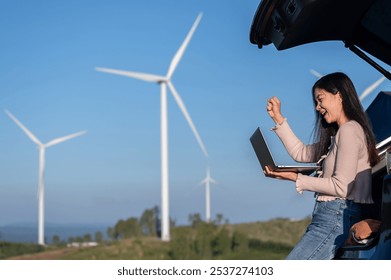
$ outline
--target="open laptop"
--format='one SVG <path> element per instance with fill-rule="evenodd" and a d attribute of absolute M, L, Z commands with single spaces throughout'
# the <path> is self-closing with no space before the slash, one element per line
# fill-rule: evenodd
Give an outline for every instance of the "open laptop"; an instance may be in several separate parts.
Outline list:
<path fill-rule="evenodd" d="M 257 157 L 261 165 L 263 170 L 265 170 L 266 165 L 272 170 L 277 172 L 290 171 L 304 174 L 308 175 L 321 168 L 317 165 L 303 165 L 299 166 L 287 165 L 276 165 L 269 148 L 261 131 L 259 127 L 258 127 L 250 138 L 250 141 L 253 147 Z"/>

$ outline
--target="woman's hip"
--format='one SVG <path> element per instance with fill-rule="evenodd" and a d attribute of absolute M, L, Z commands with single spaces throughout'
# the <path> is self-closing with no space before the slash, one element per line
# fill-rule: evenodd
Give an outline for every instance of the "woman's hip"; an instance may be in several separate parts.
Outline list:
<path fill-rule="evenodd" d="M 316 201 L 316 202 L 312 216 L 312 223 L 314 223 L 318 226 L 322 226 L 331 229 L 329 228 L 341 227 L 344 231 L 349 230 L 350 226 L 352 225 L 361 219 L 361 204 L 350 201 L 352 200 L 339 199 L 328 201 Z"/>

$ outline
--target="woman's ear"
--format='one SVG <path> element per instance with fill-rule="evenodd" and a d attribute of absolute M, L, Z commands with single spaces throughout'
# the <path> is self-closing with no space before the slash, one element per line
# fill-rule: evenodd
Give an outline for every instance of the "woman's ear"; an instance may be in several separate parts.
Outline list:
<path fill-rule="evenodd" d="M 338 90 L 337 96 L 338 95 L 340 102 L 341 104 L 343 101 L 343 99 L 341 94 Z"/>

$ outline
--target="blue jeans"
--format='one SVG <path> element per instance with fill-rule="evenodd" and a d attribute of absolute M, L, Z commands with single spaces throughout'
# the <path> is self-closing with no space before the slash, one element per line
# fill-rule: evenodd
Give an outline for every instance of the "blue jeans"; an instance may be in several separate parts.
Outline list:
<path fill-rule="evenodd" d="M 299 242 L 285 259 L 290 260 L 320 260 L 333 259 L 337 251 L 344 243 L 348 236 L 349 230 L 352 225 L 360 220 L 361 214 L 361 205 L 350 200 L 337 199 L 330 201 L 316 201 L 316 203 L 312 215 L 312 220 L 305 233 Z"/>

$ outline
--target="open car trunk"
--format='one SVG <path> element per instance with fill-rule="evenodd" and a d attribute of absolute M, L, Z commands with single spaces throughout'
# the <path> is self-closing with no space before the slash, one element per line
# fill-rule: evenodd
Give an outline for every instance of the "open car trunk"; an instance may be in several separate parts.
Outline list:
<path fill-rule="evenodd" d="M 391 66 L 391 1 L 387 0 L 272 0 L 263 0 L 260 4 L 254 17 L 250 33 L 250 42 L 261 47 L 273 43 L 278 50 L 282 50 L 309 43 L 334 40 L 341 41 L 350 49 L 377 69 L 390 80 L 391 74 L 370 58 L 368 54 Z"/>

